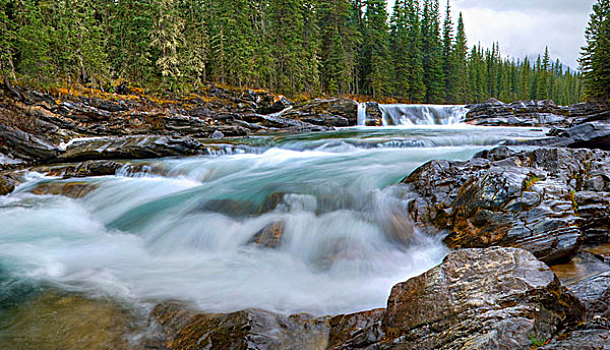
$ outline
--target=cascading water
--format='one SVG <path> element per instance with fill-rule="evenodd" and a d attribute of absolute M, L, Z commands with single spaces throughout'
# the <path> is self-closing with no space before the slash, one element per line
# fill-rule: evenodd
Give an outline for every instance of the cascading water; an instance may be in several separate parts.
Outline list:
<path fill-rule="evenodd" d="M 469 110 L 465 106 L 455 105 L 421 105 L 399 104 L 380 104 L 379 107 L 383 116 L 382 122 L 384 126 L 395 125 L 444 125 L 461 123 Z"/>
<path fill-rule="evenodd" d="M 544 132 L 525 129 L 498 128 L 492 133 L 483 128 L 457 129 L 405 129 L 361 128 L 325 133 L 245 138 L 225 145 L 225 151 L 213 156 L 145 161 L 149 173 L 128 173 L 126 168 L 115 175 L 67 180 L 29 173 L 30 179 L 9 196 L 0 196 L 0 348 L 2 344 L 2 332 L 16 333 L 15 338 L 24 337 L 4 313 L 7 300 L 19 304 L 23 297 L 23 285 L 51 287 L 94 297 L 111 298 L 138 308 L 167 300 L 180 300 L 192 303 L 205 311 L 225 312 L 254 307 L 283 313 L 310 312 L 319 315 L 346 313 L 385 306 L 390 289 L 396 283 L 423 272 L 441 261 L 447 250 L 438 237 L 429 237 L 413 229 L 406 214 L 410 194 L 405 186 L 392 186 L 418 166 L 431 159 L 465 159 L 506 139 L 540 137 Z M 282 226 L 283 233 L 276 247 L 258 246 L 252 242 L 256 233 L 273 224 Z M 83 198 L 70 198 L 39 190 L 50 186 L 77 186 L 86 190 Z"/>
<path fill-rule="evenodd" d="M 364 103 L 358 103 L 357 118 L 357 125 L 360 126 L 366 126 L 367 113 L 366 109 L 368 104 Z"/>

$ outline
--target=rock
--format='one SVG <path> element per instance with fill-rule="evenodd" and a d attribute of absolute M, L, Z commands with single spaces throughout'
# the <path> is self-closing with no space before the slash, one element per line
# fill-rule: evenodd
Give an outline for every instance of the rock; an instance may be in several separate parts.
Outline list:
<path fill-rule="evenodd" d="M 348 125 L 352 126 L 357 124 L 357 117 L 358 103 L 349 99 L 335 98 L 322 100 L 316 99 L 297 106 L 285 112 L 281 116 L 288 119 L 303 120 L 307 118 L 312 122 L 320 121 L 319 125 L 330 126 L 345 126 L 343 121 L 348 120 Z M 319 120 L 320 116 L 327 117 Z M 341 124 L 336 125 L 333 122 Z"/>
<path fill-rule="evenodd" d="M 212 314 L 196 312 L 174 303 L 164 303 L 154 307 L 152 315 L 162 327 L 168 338 L 166 345 L 168 349 L 229 349 L 242 350 L 253 349 L 262 350 L 267 349 L 322 350 L 326 348 L 330 329 L 327 318 L 315 318 L 306 314 L 284 316 L 261 310 L 251 309 L 225 314 Z"/>
<path fill-rule="evenodd" d="M 8 174 L 0 174 L 0 196 L 6 195 L 11 193 L 15 188 L 17 182 L 16 179 Z"/>
<path fill-rule="evenodd" d="M 64 196 L 75 199 L 84 197 L 94 190 L 98 187 L 97 185 L 85 182 L 42 182 L 35 187 L 31 192 L 31 193 L 39 195 L 59 195 Z"/>
<path fill-rule="evenodd" d="M 360 312 L 351 314 L 335 316 L 330 321 L 331 330 L 329 335 L 328 350 L 346 350 L 360 348 L 365 348 L 380 341 L 383 336 L 381 329 L 381 321 L 385 313 L 385 309 L 375 309 L 373 310 Z"/>
<path fill-rule="evenodd" d="M 105 300 L 94 300 L 75 295 L 58 292 L 45 292 L 34 300 L 21 302 L 7 311 L 0 309 L 2 313 L 0 324 L 2 328 L 2 335 L 0 339 L 0 349 L 47 349 L 51 348 L 71 350 L 92 349 L 136 349 L 128 343 L 127 334 L 136 331 L 134 324 L 134 316 L 113 303 Z"/>
<path fill-rule="evenodd" d="M 606 112 L 609 106 L 592 103 L 586 103 L 564 107 L 558 106 L 552 101 L 516 101 L 510 104 L 505 104 L 496 100 L 491 100 L 482 104 L 472 105 L 468 106 L 469 111 L 466 117 L 466 122 L 471 124 L 493 126 L 522 126 L 545 127 L 565 127 L 590 121 L 599 120 L 607 120 Z"/>
<path fill-rule="evenodd" d="M 27 161 L 40 162 L 47 162 L 57 158 L 58 149 L 48 140 L 23 131 L 0 124 L 0 152 L 8 155 L 14 158 L 19 158 Z"/>
<path fill-rule="evenodd" d="M 378 103 L 374 102 L 367 102 L 366 105 L 366 120 L 365 122 L 366 126 L 379 126 L 383 125 L 383 114 L 380 109 Z"/>
<path fill-rule="evenodd" d="M 590 122 L 567 129 L 563 135 L 569 139 L 568 147 L 577 148 L 595 148 L 607 150 L 610 150 L 610 124 L 598 122 Z"/>
<path fill-rule="evenodd" d="M 537 347 L 538 350 L 610 350 L 610 329 L 586 329 L 582 330 L 571 331 L 563 334 L 542 347 Z"/>
<path fill-rule="evenodd" d="M 610 319 L 610 272 L 606 272 L 601 274 L 585 279 L 577 283 L 568 286 L 569 290 L 583 303 L 591 317 L 595 316 L 599 316 Z"/>
<path fill-rule="evenodd" d="M 62 161 L 75 161 L 109 159 L 139 159 L 206 154 L 205 148 L 198 141 L 188 138 L 174 138 L 163 136 L 127 136 L 123 137 L 107 137 L 79 140 L 68 145 L 65 152 L 58 158 Z"/>
<path fill-rule="evenodd" d="M 125 163 L 113 161 L 101 160 L 103 161 L 88 161 L 80 163 L 50 166 L 34 167 L 30 169 L 33 171 L 42 172 L 49 176 L 54 176 L 61 177 L 65 179 L 70 178 L 88 177 L 97 176 L 106 176 L 115 175 L 117 171 L 126 165 Z"/>
<path fill-rule="evenodd" d="M 585 309 L 580 302 L 563 288 L 548 266 L 538 260 L 530 253 L 521 249 L 495 247 L 486 249 L 467 249 L 451 252 L 440 265 L 419 276 L 394 286 L 389 297 L 387 310 L 382 321 L 382 329 L 385 333 L 383 349 L 528 349 L 531 345 L 531 338 L 548 340 L 563 327 L 581 320 Z"/>
<path fill-rule="evenodd" d="M 280 112 L 291 106 L 292 102 L 287 98 L 283 96 L 279 96 L 279 97 L 275 99 L 270 96 L 268 98 L 264 98 L 258 101 L 260 105 L 256 111 L 261 114 L 271 114 Z"/>
<path fill-rule="evenodd" d="M 564 285 L 572 285 L 586 279 L 600 274 L 606 272 L 610 272 L 610 265 L 607 264 L 593 254 L 587 252 L 586 249 L 582 249 L 577 255 L 567 262 L 559 264 L 555 264 L 551 266 L 552 270 Z"/>
<path fill-rule="evenodd" d="M 284 233 L 284 223 L 281 221 L 277 221 L 267 225 L 259 231 L 249 239 L 248 244 L 253 244 L 259 247 L 270 248 L 276 248 L 280 246 L 282 242 L 282 238 Z"/>
<path fill-rule="evenodd" d="M 221 132 L 219 130 L 215 130 L 210 137 L 210 138 L 215 139 L 220 139 L 225 137 L 225 135 Z"/>
<path fill-rule="evenodd" d="M 551 263 L 567 260 L 575 255 L 581 243 L 599 239 L 599 232 L 590 230 L 597 222 L 604 221 L 608 213 L 595 209 L 604 204 L 610 196 L 610 154 L 600 151 L 557 149 L 544 149 L 514 153 L 506 148 L 498 148 L 488 152 L 484 152 L 465 162 L 432 161 L 417 169 L 403 181 L 415 195 L 408 205 L 408 211 L 413 221 L 424 228 L 432 226 L 434 231 L 443 230 L 447 235 L 445 241 L 450 248 L 488 247 L 497 245 L 521 247 L 532 252 L 543 261 Z M 577 198 L 585 198 L 594 187 L 599 189 L 587 202 L 593 205 L 580 213 Z"/>

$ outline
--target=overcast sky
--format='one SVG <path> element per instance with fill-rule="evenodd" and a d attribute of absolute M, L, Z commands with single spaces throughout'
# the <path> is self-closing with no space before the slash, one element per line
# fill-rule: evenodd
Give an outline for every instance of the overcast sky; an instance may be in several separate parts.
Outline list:
<path fill-rule="evenodd" d="M 498 41 L 504 55 L 508 55 L 516 58 L 522 58 L 526 55 L 534 57 L 543 52 L 548 44 L 553 59 L 559 58 L 564 64 L 574 68 L 579 67 L 576 61 L 579 56 L 580 49 L 584 44 L 584 31 L 588 21 L 592 6 L 597 0 L 451 0 L 452 16 L 456 24 L 459 11 L 463 13 L 469 47 L 479 42 L 485 47 L 491 47 L 493 42 Z M 440 0 L 443 15 L 446 0 Z M 393 6 L 394 0 L 389 0 L 389 7 Z"/>

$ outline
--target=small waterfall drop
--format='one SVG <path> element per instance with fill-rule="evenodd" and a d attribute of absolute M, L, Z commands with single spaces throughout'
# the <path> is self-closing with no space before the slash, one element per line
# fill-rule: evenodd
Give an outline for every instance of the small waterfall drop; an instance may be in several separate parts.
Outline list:
<path fill-rule="evenodd" d="M 379 107 L 383 115 L 382 122 L 383 126 L 396 125 L 446 125 L 460 123 L 464 118 L 468 110 L 465 106 L 459 105 L 422 105 L 400 104 L 380 104 Z"/>
<path fill-rule="evenodd" d="M 367 114 L 366 110 L 367 104 L 365 103 L 358 103 L 357 120 L 357 125 L 360 126 L 366 126 L 366 122 Z"/>

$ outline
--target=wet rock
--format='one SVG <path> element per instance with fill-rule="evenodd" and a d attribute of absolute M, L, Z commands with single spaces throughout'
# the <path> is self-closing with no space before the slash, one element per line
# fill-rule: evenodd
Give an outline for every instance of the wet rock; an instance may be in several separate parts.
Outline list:
<path fill-rule="evenodd" d="M 8 155 L 14 158 L 18 158 L 28 161 L 34 161 L 47 162 L 56 158 L 59 150 L 49 141 L 43 137 L 36 136 L 26 132 L 0 124 L 0 152 Z"/>
<path fill-rule="evenodd" d="M 174 138 L 163 136 L 126 136 L 124 137 L 106 137 L 82 140 L 73 142 L 66 147 L 66 151 L 60 156 L 60 161 L 74 161 L 108 159 L 140 159 L 205 154 L 206 150 L 198 141 L 188 138 Z"/>
<path fill-rule="evenodd" d="M 585 250 L 581 251 L 569 261 L 564 263 L 552 265 L 551 268 L 552 270 L 564 285 L 572 285 L 586 279 L 600 274 L 606 272 L 610 272 L 610 265 L 607 264 L 593 254 L 589 253 Z"/>
<path fill-rule="evenodd" d="M 88 177 L 97 176 L 106 176 L 115 175 L 119 169 L 125 166 L 125 163 L 104 160 L 100 161 L 87 161 L 81 163 L 34 167 L 30 170 L 44 173 L 48 176 L 54 176 L 61 177 L 65 179 L 70 178 Z"/>
<path fill-rule="evenodd" d="M 602 210 L 595 210 L 610 198 L 610 182 L 607 177 L 610 172 L 610 154 L 600 151 L 557 149 L 542 149 L 534 151 L 514 153 L 505 147 L 476 155 L 471 161 L 463 162 L 432 161 L 415 170 L 409 177 L 403 180 L 416 195 L 409 203 L 408 211 L 414 222 L 425 228 L 431 226 L 448 234 L 445 241 L 451 248 L 487 247 L 496 245 L 520 247 L 529 250 L 542 260 L 550 263 L 566 260 L 575 255 L 581 243 L 599 239 L 599 232 L 591 230 L 597 223 L 605 220 L 608 214 Z M 585 203 L 592 203 L 593 207 L 585 207 L 581 215 L 576 198 L 588 198 Z M 597 187 L 598 191 L 595 195 L 588 192 Z"/>
<path fill-rule="evenodd" d="M 366 106 L 366 113 L 367 117 L 365 122 L 366 126 L 379 126 L 383 125 L 383 115 L 379 107 L 379 104 L 375 102 L 367 102 L 365 108 Z"/>
<path fill-rule="evenodd" d="M 357 125 L 357 115 L 358 105 L 355 101 L 348 99 L 334 98 L 336 99 L 313 100 L 292 108 L 281 115 L 282 117 L 290 119 L 301 120 L 309 119 L 311 124 L 320 120 L 320 125 L 329 126 L 345 126 L 345 119 L 349 125 Z M 321 120 L 320 116 L 325 116 Z"/>
<path fill-rule="evenodd" d="M 610 150 L 610 124 L 598 122 L 591 122 L 567 129 L 563 137 L 567 137 L 569 140 L 568 147 L 577 148 L 595 148 L 599 149 Z"/>
<path fill-rule="evenodd" d="M 280 112 L 291 106 L 292 102 L 287 98 L 283 96 L 278 96 L 280 97 L 274 99 L 272 96 L 266 96 L 257 99 L 259 107 L 257 109 L 257 113 L 264 114 L 271 114 Z"/>
<path fill-rule="evenodd" d="M 98 187 L 97 185 L 85 182 L 59 182 L 43 182 L 37 185 L 31 192 L 31 193 L 39 195 L 59 195 L 64 196 L 75 199 L 84 197 Z"/>
<path fill-rule="evenodd" d="M 327 349 L 332 350 L 343 350 L 365 348 L 379 342 L 383 335 L 381 328 L 381 321 L 385 313 L 385 309 L 375 309 L 373 310 L 360 312 L 351 314 L 335 316 L 330 321 L 331 331 L 330 329 L 329 340 Z"/>
<path fill-rule="evenodd" d="M 535 347 L 540 350 L 606 350 L 610 349 L 610 329 L 586 329 L 582 330 L 569 331 L 554 339 L 547 344 L 541 347 Z"/>
<path fill-rule="evenodd" d="M 17 183 L 16 179 L 12 176 L 8 174 L 0 174 L 0 196 L 9 194 L 10 193 L 14 190 Z"/>
<path fill-rule="evenodd" d="M 168 349 L 233 349 L 238 350 L 255 349 L 260 350 L 267 349 L 322 350 L 326 348 L 330 329 L 327 318 L 315 318 L 306 314 L 284 316 L 261 310 L 251 309 L 225 314 L 213 314 L 197 312 L 175 303 L 164 303 L 154 307 L 152 315 L 162 327 L 168 338 L 166 345 Z"/>
<path fill-rule="evenodd" d="M 237 200 L 226 198 L 224 199 L 213 199 L 207 200 L 197 207 L 197 211 L 209 212 L 213 212 L 220 213 L 227 216 L 236 217 L 246 217 L 255 214 L 257 209 L 255 204 L 251 201 L 247 200 Z"/>
<path fill-rule="evenodd" d="M 259 247 L 270 248 L 276 248 L 280 246 L 282 242 L 282 238 L 284 233 L 284 224 L 281 220 L 267 225 L 259 231 L 253 236 L 249 239 L 248 244 L 253 244 Z"/>
<path fill-rule="evenodd" d="M 2 336 L 0 336 L 0 349 L 47 349 L 51 348 L 71 350 L 92 349 L 136 349 L 129 344 L 127 337 L 134 330 L 133 315 L 110 301 L 88 299 L 80 296 L 54 292 L 48 292 L 31 301 L 23 301 L 16 306 L 2 313 L 0 324 L 2 329 Z"/>
<path fill-rule="evenodd" d="M 568 286 L 569 290 L 584 304 L 591 317 L 598 316 L 606 318 L 610 318 L 610 272 L 606 272 L 595 276 L 590 277 L 579 282 Z"/>
<path fill-rule="evenodd" d="M 566 292 L 548 266 L 538 260 L 530 253 L 522 249 L 493 247 L 486 249 L 465 249 L 450 253 L 440 265 L 419 276 L 398 284 L 392 288 L 382 326 L 385 336 L 381 348 L 394 349 L 452 349 L 456 348 L 479 349 L 528 349 L 531 345 L 531 338 L 548 340 L 563 327 L 581 320 L 584 309 L 581 303 L 573 296 Z"/>

